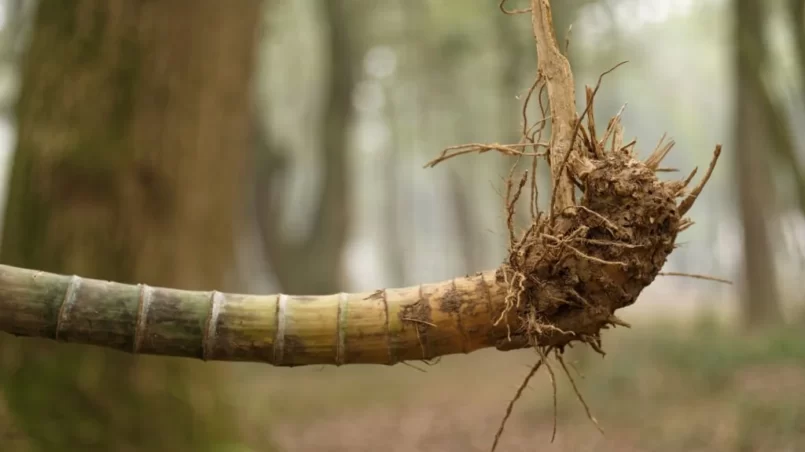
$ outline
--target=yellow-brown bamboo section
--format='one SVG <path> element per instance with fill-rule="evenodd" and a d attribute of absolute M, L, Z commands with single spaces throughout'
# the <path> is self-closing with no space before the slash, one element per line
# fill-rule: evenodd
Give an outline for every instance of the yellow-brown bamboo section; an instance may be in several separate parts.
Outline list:
<path fill-rule="evenodd" d="M 401 361 L 427 359 L 502 345 L 508 335 L 505 321 L 493 325 L 503 311 L 506 285 L 496 280 L 494 270 L 439 283 L 361 293 L 344 293 L 322 296 L 229 294 L 215 291 L 206 292 L 123 284 L 73 276 L 67 276 L 0 265 L 0 331 L 22 336 L 45 337 L 59 341 L 110 347 L 133 353 L 192 357 L 208 360 L 263 362 L 279 366 L 293 366 L 317 364 L 394 364 Z"/>

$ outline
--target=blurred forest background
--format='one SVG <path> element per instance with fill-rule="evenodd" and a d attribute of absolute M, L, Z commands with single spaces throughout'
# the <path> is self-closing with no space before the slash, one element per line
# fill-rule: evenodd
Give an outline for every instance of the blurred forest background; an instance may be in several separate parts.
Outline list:
<path fill-rule="evenodd" d="M 472 142 L 517 142 L 523 98 L 535 75 L 535 52 L 528 15 L 504 16 L 494 0 L 241 0 L 235 1 L 1 0 L 0 9 L 0 263 L 95 278 L 200 290 L 316 294 L 433 282 L 499 265 L 506 252 L 500 190 L 513 160 L 490 154 L 460 158 L 427 170 L 421 167 L 446 146 Z M 607 434 L 602 437 L 588 420 L 566 381 L 559 381 L 559 436 L 549 445 L 552 417 L 550 379 L 540 374 L 515 409 L 499 450 L 694 451 L 805 451 L 805 132 L 805 0 L 555 0 L 552 7 L 561 42 L 567 36 L 581 106 L 585 85 L 622 60 L 631 61 L 606 77 L 597 99 L 597 118 L 610 118 L 627 102 L 622 122 L 644 157 L 666 131 L 677 143 L 666 164 L 685 172 L 708 163 L 716 142 L 725 145 L 719 168 L 691 213 L 696 225 L 684 233 L 665 270 L 707 274 L 736 281 L 732 286 L 687 278 L 659 277 L 623 315 L 636 328 L 605 333 L 606 359 L 579 349 L 572 352 L 580 387 Z M 280 369 L 257 364 L 211 363 L 143 356 L 0 335 L 0 451 L 487 451 L 506 406 L 536 355 L 533 351 L 483 352 L 444 358 L 436 365 Z"/>

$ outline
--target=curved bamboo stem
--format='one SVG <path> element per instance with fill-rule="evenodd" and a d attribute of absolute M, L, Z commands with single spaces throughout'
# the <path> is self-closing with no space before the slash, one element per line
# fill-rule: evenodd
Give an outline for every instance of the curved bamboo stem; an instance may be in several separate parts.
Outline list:
<path fill-rule="evenodd" d="M 277 366 L 295 366 L 317 364 L 394 364 L 401 361 L 427 359 L 494 346 L 503 349 L 518 348 L 508 343 L 506 321 L 493 325 L 503 311 L 506 285 L 496 280 L 494 270 L 445 282 L 363 293 L 317 296 L 228 294 L 216 291 L 207 292 L 124 284 L 0 265 L 0 331 L 22 336 L 50 338 L 57 341 L 103 346 L 133 353 L 197 358 L 205 360 L 265 362 Z"/>

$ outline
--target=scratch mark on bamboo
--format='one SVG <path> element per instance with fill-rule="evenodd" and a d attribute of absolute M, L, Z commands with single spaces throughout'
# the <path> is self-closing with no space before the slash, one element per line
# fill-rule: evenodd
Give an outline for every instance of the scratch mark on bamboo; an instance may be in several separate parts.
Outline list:
<path fill-rule="evenodd" d="M 217 322 L 221 307 L 225 300 L 224 294 L 213 289 L 210 296 L 210 311 L 207 318 L 206 327 L 202 339 L 202 359 L 206 361 L 213 358 L 214 348 L 217 341 Z"/>
<path fill-rule="evenodd" d="M 285 294 L 279 294 L 277 298 L 276 319 L 276 334 L 273 346 L 273 365 L 283 365 L 284 346 L 286 326 L 286 311 L 288 296 Z"/>
<path fill-rule="evenodd" d="M 55 333 L 55 339 L 59 341 L 59 337 L 63 323 L 69 316 L 70 311 L 76 300 L 77 296 L 76 296 L 82 281 L 81 277 L 72 274 L 61 305 L 59 311 Z"/>
<path fill-rule="evenodd" d="M 138 354 L 140 351 L 146 328 L 147 313 L 151 303 L 153 293 L 153 289 L 149 286 L 145 284 L 138 284 L 139 288 L 138 307 L 135 323 L 133 350 L 133 354 Z"/>
<path fill-rule="evenodd" d="M 346 364 L 346 334 L 348 311 L 348 294 L 344 292 L 338 293 L 339 299 L 337 314 L 337 337 L 336 360 L 336 365 L 338 366 Z"/>

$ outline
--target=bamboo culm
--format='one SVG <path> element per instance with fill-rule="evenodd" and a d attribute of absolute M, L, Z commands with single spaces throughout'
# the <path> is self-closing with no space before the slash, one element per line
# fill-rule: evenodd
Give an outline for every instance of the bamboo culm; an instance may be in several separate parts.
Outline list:
<path fill-rule="evenodd" d="M 133 353 L 195 358 L 206 360 L 263 362 L 278 366 L 366 364 L 395 364 L 403 361 L 428 359 L 490 347 L 506 349 L 507 319 L 495 324 L 505 307 L 506 284 L 496 280 L 495 270 L 439 283 L 361 293 L 342 293 L 322 296 L 229 294 L 216 291 L 206 292 L 154 287 L 143 284 L 132 285 L 0 265 L 0 331 L 20 336 L 49 338 L 61 342 L 95 345 Z"/>

